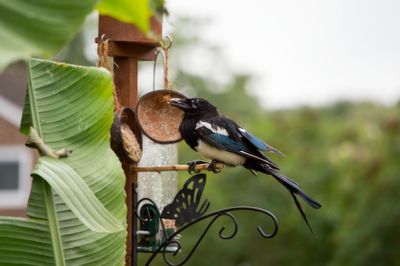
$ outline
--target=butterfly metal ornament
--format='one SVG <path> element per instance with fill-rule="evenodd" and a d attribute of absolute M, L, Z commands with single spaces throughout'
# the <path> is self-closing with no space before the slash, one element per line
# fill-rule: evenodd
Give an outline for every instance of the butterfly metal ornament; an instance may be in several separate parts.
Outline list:
<path fill-rule="evenodd" d="M 182 189 L 178 192 L 173 201 L 164 208 L 160 216 L 165 219 L 174 219 L 176 227 L 180 227 L 202 216 L 208 209 L 210 204 L 206 198 L 201 204 L 201 198 L 206 182 L 206 174 L 198 174 L 189 178 L 185 183 Z"/>

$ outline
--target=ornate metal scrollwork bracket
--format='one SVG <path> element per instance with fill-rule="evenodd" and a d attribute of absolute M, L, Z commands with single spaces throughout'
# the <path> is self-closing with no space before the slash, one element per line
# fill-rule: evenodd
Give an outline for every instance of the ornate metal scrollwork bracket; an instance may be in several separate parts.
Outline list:
<path fill-rule="evenodd" d="M 209 206 L 209 202 L 205 199 L 200 205 L 202 192 L 206 181 L 204 173 L 192 177 L 186 182 L 183 189 L 179 191 L 173 202 L 164 209 L 168 207 L 169 213 L 166 218 L 173 218 L 177 220 L 181 218 L 177 224 L 181 226 L 174 232 L 168 232 L 164 225 L 163 218 L 156 205 L 151 199 L 143 198 L 138 202 L 137 207 L 142 206 L 141 210 L 135 213 L 140 222 L 146 223 L 154 220 L 151 219 L 158 219 L 157 222 L 161 225 L 162 239 L 157 248 L 153 250 L 151 255 L 145 265 L 150 265 L 157 255 L 161 253 L 166 264 L 170 266 L 179 266 L 183 265 L 189 260 L 196 250 L 203 239 L 215 222 L 223 217 L 227 218 L 231 225 L 232 230 L 226 232 L 227 226 L 223 225 L 217 235 L 223 240 L 231 239 L 235 237 L 239 229 L 239 224 L 237 219 L 234 214 L 236 212 L 246 212 L 259 213 L 265 215 L 272 223 L 272 228 L 266 231 L 260 226 L 257 226 L 257 230 L 263 238 L 272 238 L 277 234 L 279 227 L 277 219 L 273 213 L 262 208 L 247 206 L 237 206 L 223 209 L 209 213 L 204 215 Z M 178 262 L 172 262 L 169 257 L 176 257 L 182 248 L 178 238 L 185 230 L 198 223 L 206 220 L 210 220 L 196 242 L 186 256 Z M 142 204 L 146 201 L 150 203 Z M 172 254 L 168 257 L 168 253 Z M 183 209 L 182 205 L 186 206 Z"/>

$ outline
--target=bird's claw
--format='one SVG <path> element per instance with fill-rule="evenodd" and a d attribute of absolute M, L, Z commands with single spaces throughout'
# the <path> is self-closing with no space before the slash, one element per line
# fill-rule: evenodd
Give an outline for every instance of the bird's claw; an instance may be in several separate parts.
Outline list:
<path fill-rule="evenodd" d="M 216 166 L 216 164 L 219 162 L 212 160 L 209 164 L 208 168 L 207 169 L 208 171 L 212 171 L 214 173 L 220 173 L 221 171 L 221 169 L 218 169 Z"/>
<path fill-rule="evenodd" d="M 188 167 L 188 172 L 189 174 L 196 173 L 200 173 L 201 170 L 196 170 L 196 166 L 199 164 L 203 164 L 207 163 L 207 162 L 200 160 L 195 160 L 187 163 Z"/>

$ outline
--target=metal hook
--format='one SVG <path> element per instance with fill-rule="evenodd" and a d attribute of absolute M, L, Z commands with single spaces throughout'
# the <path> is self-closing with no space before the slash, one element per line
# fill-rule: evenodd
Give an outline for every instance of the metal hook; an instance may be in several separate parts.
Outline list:
<path fill-rule="evenodd" d="M 103 33 L 101 36 L 101 38 L 100 38 L 102 42 L 107 41 L 108 41 L 107 35 Z"/>
<path fill-rule="evenodd" d="M 160 42 L 160 46 L 164 49 L 168 49 L 172 47 L 173 41 L 172 37 L 171 37 L 168 35 L 164 37 Z"/>

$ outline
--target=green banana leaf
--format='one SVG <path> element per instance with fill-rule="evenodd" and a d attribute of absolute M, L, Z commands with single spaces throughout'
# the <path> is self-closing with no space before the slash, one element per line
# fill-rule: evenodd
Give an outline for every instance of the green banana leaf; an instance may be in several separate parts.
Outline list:
<path fill-rule="evenodd" d="M 58 0 L 54 1 L 48 0 L 0 0 L 0 71 L 9 63 L 20 59 L 27 58 L 32 55 L 38 55 L 49 56 L 55 53 L 67 43 L 80 28 L 86 17 L 94 9 L 97 4 L 98 0 Z"/>
<path fill-rule="evenodd" d="M 107 15 L 117 18 L 121 21 L 128 23 L 131 23 L 137 26 L 141 31 L 146 32 L 150 31 L 150 18 L 152 14 L 150 6 L 149 0 L 102 0 L 97 7 L 100 14 Z"/>
<path fill-rule="evenodd" d="M 49 57 L 59 51 L 80 29 L 87 15 L 94 11 L 97 5 L 101 13 L 109 15 L 122 21 L 135 24 L 142 30 L 146 32 L 149 30 L 151 11 L 148 0 L 137 0 L 133 1 L 123 0 L 105 0 L 101 1 L 97 0 L 0 0 L 0 72 L 10 63 L 17 60 L 29 58 L 31 55 Z"/>
<path fill-rule="evenodd" d="M 121 165 L 109 146 L 109 132 L 113 117 L 112 77 L 105 69 L 75 66 L 43 60 L 33 59 L 29 61 L 29 82 L 21 126 L 21 132 L 28 134 L 34 128 L 44 143 L 54 150 L 65 148 L 73 152 L 65 158 L 53 158 L 43 153 L 33 172 L 33 183 L 27 211 L 29 218 L 0 217 L 0 265 L 123 265 L 125 257 L 126 225 L 126 212 L 124 184 L 125 180 Z"/>

